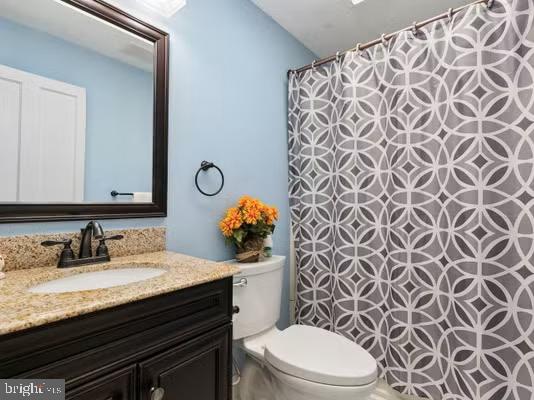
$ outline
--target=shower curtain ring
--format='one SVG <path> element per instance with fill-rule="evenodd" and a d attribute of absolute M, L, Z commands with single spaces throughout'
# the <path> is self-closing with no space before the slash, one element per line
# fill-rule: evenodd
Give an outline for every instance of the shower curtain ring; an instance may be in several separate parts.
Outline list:
<path fill-rule="evenodd" d="M 381 35 L 381 39 L 383 46 L 385 46 L 386 48 L 388 41 L 386 37 L 386 34 L 385 33 Z"/>
<path fill-rule="evenodd" d="M 492 8 L 494 4 L 494 0 L 488 0 L 486 6 L 487 4 L 487 8 L 490 9 Z"/>
<path fill-rule="evenodd" d="M 413 36 L 417 36 L 418 30 L 418 25 L 417 21 L 414 21 L 412 25 L 412 32 Z"/>
<path fill-rule="evenodd" d="M 316 65 L 316 61 L 315 59 L 312 63 L 312 71 L 315 71 Z"/>
<path fill-rule="evenodd" d="M 359 57 L 361 54 L 361 43 L 357 43 L 356 48 L 356 53 Z"/>
<path fill-rule="evenodd" d="M 336 62 L 339 62 L 340 60 L 340 51 L 337 51 L 336 54 Z"/>
<path fill-rule="evenodd" d="M 453 8 L 449 8 L 448 11 L 448 19 L 450 23 L 453 21 L 454 10 Z"/>

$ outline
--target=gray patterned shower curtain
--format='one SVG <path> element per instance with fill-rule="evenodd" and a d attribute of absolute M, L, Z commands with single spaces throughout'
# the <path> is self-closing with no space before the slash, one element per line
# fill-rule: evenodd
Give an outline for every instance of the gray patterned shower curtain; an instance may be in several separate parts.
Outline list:
<path fill-rule="evenodd" d="M 290 78 L 289 89 L 290 204 L 297 254 L 297 316 L 299 323 L 317 326 L 340 333 L 368 349 L 379 362 L 382 377 L 401 393 L 437 400 L 534 400 L 534 32 L 533 28 L 534 5 L 532 0 L 497 0 L 490 10 L 484 5 L 472 6 L 449 21 L 441 20 L 414 33 L 406 31 L 388 43 Z"/>

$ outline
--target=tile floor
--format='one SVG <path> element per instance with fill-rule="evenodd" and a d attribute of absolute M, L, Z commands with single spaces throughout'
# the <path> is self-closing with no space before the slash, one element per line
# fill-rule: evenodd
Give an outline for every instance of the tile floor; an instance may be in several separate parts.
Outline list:
<path fill-rule="evenodd" d="M 375 392 L 372 396 L 370 400 L 425 400 L 412 396 L 402 395 L 395 391 L 384 381 L 380 380 Z"/>
<path fill-rule="evenodd" d="M 381 380 L 378 385 L 375 391 L 369 400 L 425 400 L 423 399 L 416 398 L 412 396 L 404 396 L 393 390 L 386 382 Z M 237 390 L 234 390 L 233 400 L 247 400 L 245 399 L 240 399 L 236 394 Z"/>

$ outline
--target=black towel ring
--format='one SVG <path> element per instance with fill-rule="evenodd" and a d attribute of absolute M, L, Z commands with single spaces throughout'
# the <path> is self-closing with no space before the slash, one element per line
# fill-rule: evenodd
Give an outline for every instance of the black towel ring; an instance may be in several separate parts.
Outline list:
<path fill-rule="evenodd" d="M 213 163 L 211 162 L 206 161 L 202 161 L 201 165 L 197 172 L 195 176 L 195 183 L 196 187 L 199 191 L 201 193 L 206 196 L 210 197 L 215 196 L 221 192 L 224 186 L 225 180 L 224 175 L 221 169 Z M 201 189 L 198 183 L 198 178 L 201 171 L 205 172 L 212 168 L 214 168 L 220 173 L 221 177 L 221 185 L 219 189 L 215 192 L 211 193 L 207 193 Z"/>

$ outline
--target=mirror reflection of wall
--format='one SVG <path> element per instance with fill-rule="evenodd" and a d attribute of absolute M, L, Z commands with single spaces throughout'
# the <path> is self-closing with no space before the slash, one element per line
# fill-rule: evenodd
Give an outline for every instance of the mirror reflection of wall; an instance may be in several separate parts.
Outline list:
<path fill-rule="evenodd" d="M 61 2 L 52 0 L 3 0 L 0 4 L 0 141 L 0 202 L 8 203 L 27 202 L 36 203 L 138 201 L 151 202 L 152 179 L 153 103 L 153 44 Z M 114 198 L 109 194 L 114 190 L 131 193 L 136 195 Z"/>

